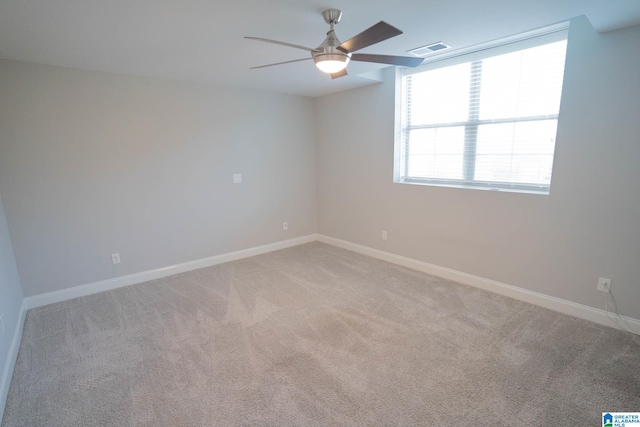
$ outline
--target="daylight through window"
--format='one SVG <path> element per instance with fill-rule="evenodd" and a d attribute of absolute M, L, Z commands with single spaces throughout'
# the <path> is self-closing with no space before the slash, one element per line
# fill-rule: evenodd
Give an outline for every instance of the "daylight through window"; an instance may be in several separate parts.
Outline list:
<path fill-rule="evenodd" d="M 544 193 L 548 193 L 550 187 L 567 43 L 565 31 L 470 53 L 442 60 L 403 73 L 401 85 L 399 140 L 400 146 L 396 151 L 396 182 L 430 184 Z"/>

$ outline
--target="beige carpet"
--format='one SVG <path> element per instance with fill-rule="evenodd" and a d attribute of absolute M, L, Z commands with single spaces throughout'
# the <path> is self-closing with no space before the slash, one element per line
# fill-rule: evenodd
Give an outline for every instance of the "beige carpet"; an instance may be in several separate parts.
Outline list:
<path fill-rule="evenodd" d="M 300 425 L 599 426 L 602 411 L 640 411 L 640 337 L 588 322 L 319 243 L 313 243 L 36 309 L 29 310 L 2 426 L 121 426 Z"/>

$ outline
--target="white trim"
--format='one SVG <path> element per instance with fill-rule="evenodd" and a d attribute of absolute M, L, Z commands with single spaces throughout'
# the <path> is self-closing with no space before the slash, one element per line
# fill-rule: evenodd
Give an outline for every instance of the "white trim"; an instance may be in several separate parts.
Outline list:
<path fill-rule="evenodd" d="M 451 269 L 424 262 L 320 234 L 311 234 L 306 236 L 246 249 L 133 274 L 114 278 L 25 298 L 23 302 L 20 326 L 20 335 L 24 318 L 24 312 L 29 309 L 139 283 L 214 265 L 232 261 L 315 241 L 319 241 L 399 265 L 472 286 L 586 320 L 610 327 L 616 327 L 610 319 L 605 311 L 566 300 Z M 640 320 L 625 316 L 620 316 L 636 331 L 640 331 Z M 17 355 L 18 342 L 15 349 Z"/>
<path fill-rule="evenodd" d="M 23 300 L 18 314 L 18 318 L 11 343 L 9 349 L 0 380 L 0 421 L 1 423 L 5 407 L 11 381 L 16 363 L 22 335 L 26 313 L 26 301 Z"/>
<path fill-rule="evenodd" d="M 25 298 L 24 302 L 27 310 L 33 308 L 102 292 L 122 287 L 144 282 L 214 265 L 245 258 L 318 240 L 316 233 L 305 236 L 237 251 L 160 268 L 113 278 L 78 286 L 36 295 Z"/>
<path fill-rule="evenodd" d="M 473 275 L 387 252 L 327 236 L 319 234 L 318 241 L 325 243 L 416 270 L 492 292 L 572 316 L 594 322 L 602 325 L 616 328 L 605 311 L 566 300 Z M 640 331 L 640 320 L 624 316 L 620 316 L 636 331 Z"/>

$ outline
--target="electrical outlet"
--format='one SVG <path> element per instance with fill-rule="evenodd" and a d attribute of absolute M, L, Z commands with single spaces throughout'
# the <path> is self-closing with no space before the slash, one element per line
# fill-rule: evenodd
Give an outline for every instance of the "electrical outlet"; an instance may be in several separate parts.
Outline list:
<path fill-rule="evenodd" d="M 288 229 L 288 224 L 287 222 L 283 222 L 282 227 L 283 231 L 287 231 Z"/>
<path fill-rule="evenodd" d="M 387 235 L 387 231 L 382 231 L 382 240 L 385 240 L 386 241 L 388 237 Z"/>
<path fill-rule="evenodd" d="M 111 255 L 112 259 L 112 263 L 115 264 L 113 265 L 121 263 L 120 255 L 119 253 L 115 253 Z"/>
<path fill-rule="evenodd" d="M 611 284 L 611 279 L 605 278 L 599 278 L 597 286 L 597 290 L 605 293 L 609 293 L 610 292 Z"/>

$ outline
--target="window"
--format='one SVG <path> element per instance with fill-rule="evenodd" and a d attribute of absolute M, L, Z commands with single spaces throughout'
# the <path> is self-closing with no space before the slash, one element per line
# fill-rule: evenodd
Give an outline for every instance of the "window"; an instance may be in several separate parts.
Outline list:
<path fill-rule="evenodd" d="M 400 76 L 401 90 L 398 104 L 400 124 L 397 128 L 396 145 L 395 182 L 542 193 L 549 194 L 562 87 L 567 39 L 567 25 L 549 30 L 545 34 L 525 37 L 517 41 L 509 40 L 489 48 L 483 46 L 470 52 L 453 52 L 446 58 L 412 69 L 403 70 Z"/>

